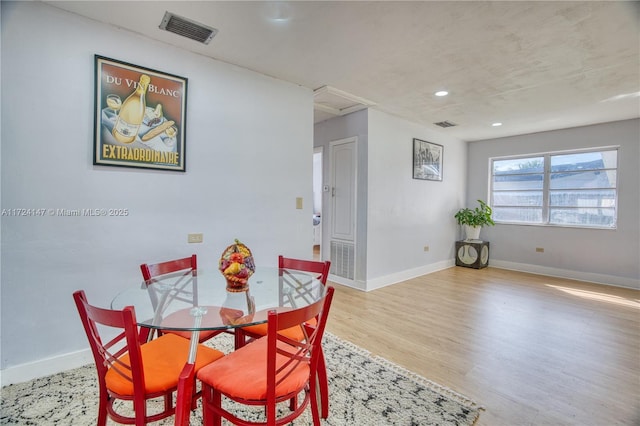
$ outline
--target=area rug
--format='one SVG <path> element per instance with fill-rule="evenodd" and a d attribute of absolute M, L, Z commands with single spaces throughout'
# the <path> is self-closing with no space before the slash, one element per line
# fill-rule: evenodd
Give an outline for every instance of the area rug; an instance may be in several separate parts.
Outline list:
<path fill-rule="evenodd" d="M 351 343 L 329 334 L 325 334 L 324 346 L 330 383 L 330 413 L 328 419 L 322 421 L 322 425 L 333 426 L 433 425 L 444 426 L 473 425 L 478 418 L 481 407 L 464 396 L 410 372 Z M 75 425 L 84 426 L 95 425 L 97 406 L 97 381 L 93 364 L 47 377 L 20 384 L 3 387 L 1 392 L 0 415 L 0 425 Z M 226 353 L 233 349 L 232 337 L 228 335 L 220 335 L 207 343 Z M 308 407 L 304 414 L 294 421 L 293 425 L 312 425 L 310 411 Z M 190 425 L 203 424 L 199 407 L 191 413 Z M 153 425 L 173 425 L 173 417 Z M 245 415 L 259 417 L 263 414 L 259 410 Z"/>

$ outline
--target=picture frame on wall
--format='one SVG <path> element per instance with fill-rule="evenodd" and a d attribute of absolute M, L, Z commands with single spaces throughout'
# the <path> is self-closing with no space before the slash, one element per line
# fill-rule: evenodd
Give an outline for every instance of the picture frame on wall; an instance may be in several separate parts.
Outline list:
<path fill-rule="evenodd" d="M 142 168 L 186 172 L 186 134 L 187 78 L 104 57 L 95 54 L 94 152 L 93 165 L 101 165 Z"/>
<path fill-rule="evenodd" d="M 421 180 L 442 181 L 443 179 L 443 156 L 444 146 L 415 138 L 413 140 L 413 178 Z"/>

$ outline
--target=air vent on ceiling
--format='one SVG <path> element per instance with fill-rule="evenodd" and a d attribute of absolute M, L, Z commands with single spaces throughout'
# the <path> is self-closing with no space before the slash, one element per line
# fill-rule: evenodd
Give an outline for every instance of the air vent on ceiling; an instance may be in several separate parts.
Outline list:
<path fill-rule="evenodd" d="M 457 126 L 457 124 L 447 121 L 440 121 L 442 122 L 438 122 L 434 123 L 434 124 L 443 128 L 452 127 Z"/>
<path fill-rule="evenodd" d="M 218 30 L 174 14 L 166 11 L 159 28 L 205 44 L 208 44 L 213 38 L 217 34 Z"/>

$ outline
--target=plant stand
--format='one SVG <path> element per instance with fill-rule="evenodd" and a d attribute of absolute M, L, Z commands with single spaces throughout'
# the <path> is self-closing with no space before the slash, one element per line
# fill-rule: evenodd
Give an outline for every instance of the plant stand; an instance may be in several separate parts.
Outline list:
<path fill-rule="evenodd" d="M 481 269 L 488 266 L 489 256 L 489 241 L 479 241 L 481 240 L 471 241 L 464 240 L 460 241 L 456 241 L 455 246 L 456 266 L 462 266 L 477 269 Z"/>

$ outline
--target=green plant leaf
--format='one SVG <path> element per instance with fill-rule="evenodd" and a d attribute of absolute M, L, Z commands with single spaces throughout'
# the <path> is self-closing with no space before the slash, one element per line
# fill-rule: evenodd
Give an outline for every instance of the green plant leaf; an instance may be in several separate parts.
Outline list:
<path fill-rule="evenodd" d="M 480 226 L 491 226 L 495 224 L 492 218 L 492 209 L 483 200 L 477 200 L 480 205 L 474 209 L 466 208 L 460 209 L 454 216 L 454 217 L 459 225 Z"/>

